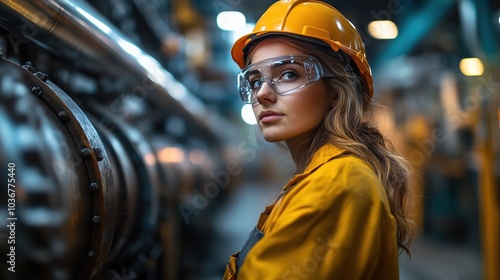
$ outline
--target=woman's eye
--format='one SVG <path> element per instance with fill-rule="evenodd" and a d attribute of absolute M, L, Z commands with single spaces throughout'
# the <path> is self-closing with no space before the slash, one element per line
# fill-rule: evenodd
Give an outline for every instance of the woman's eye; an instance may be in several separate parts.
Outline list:
<path fill-rule="evenodd" d="M 261 88 L 262 84 L 262 80 L 260 79 L 254 79 L 254 80 L 250 82 L 251 88 L 253 89 L 257 89 Z"/>
<path fill-rule="evenodd" d="M 288 72 L 283 73 L 280 79 L 280 80 L 285 81 L 292 81 L 296 79 L 297 78 L 297 74 L 295 72 L 291 71 L 286 71 Z"/>

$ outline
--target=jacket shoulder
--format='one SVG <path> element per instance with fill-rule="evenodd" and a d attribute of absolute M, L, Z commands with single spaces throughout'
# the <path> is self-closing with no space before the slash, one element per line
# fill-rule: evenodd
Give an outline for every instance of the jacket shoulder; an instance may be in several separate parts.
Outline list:
<path fill-rule="evenodd" d="M 297 184 L 297 191 L 310 193 L 316 193 L 315 197 L 319 200 L 326 202 L 326 205 L 336 202 L 341 197 L 354 202 L 363 203 L 372 203 L 376 202 L 385 204 L 388 210 L 388 205 L 387 196 L 380 180 L 370 166 L 360 159 L 354 156 L 348 155 L 332 159 L 322 165 L 303 180 Z"/>

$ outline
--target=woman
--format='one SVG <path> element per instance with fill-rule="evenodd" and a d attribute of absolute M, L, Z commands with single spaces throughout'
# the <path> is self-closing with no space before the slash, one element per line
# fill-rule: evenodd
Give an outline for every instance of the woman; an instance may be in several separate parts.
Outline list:
<path fill-rule="evenodd" d="M 390 152 L 382 135 L 366 121 L 366 114 L 370 108 L 373 91 L 371 71 L 366 59 L 364 45 L 358 33 L 350 22 L 332 6 L 319 1 L 277 1 L 260 18 L 253 32 L 239 39 L 233 46 L 232 56 L 242 69 L 238 77 L 238 86 L 243 102 L 251 104 L 264 138 L 270 142 L 285 141 L 297 168 L 296 173 L 283 189 L 277 200 L 262 213 L 257 225 L 241 251 L 231 256 L 223 279 L 399 279 L 398 262 L 399 250 L 409 253 L 410 223 L 407 215 L 406 204 L 409 180 L 409 172 L 403 159 Z"/>

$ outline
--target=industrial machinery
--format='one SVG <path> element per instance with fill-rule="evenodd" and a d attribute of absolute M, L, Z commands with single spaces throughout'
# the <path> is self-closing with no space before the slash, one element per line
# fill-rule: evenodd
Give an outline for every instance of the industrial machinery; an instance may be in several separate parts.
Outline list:
<path fill-rule="evenodd" d="M 223 119 L 212 112 L 154 58 L 133 43 L 86 1 L 52 0 L 1 0 L 0 5 L 0 161 L 1 171 L 0 216 L 1 279 L 178 279 L 179 228 L 189 223 L 189 219 L 209 208 L 208 204 L 197 204 L 195 194 L 205 194 L 215 201 L 226 186 L 208 185 L 210 170 L 223 170 Z M 202 186 L 212 186 L 205 191 Z"/>

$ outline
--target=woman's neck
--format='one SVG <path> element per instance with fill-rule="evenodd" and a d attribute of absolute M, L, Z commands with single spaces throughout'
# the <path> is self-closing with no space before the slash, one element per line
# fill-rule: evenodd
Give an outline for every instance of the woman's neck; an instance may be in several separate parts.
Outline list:
<path fill-rule="evenodd" d="M 297 168 L 296 172 L 301 173 L 307 164 L 311 155 L 310 137 L 296 137 L 285 141 L 289 150 L 291 157 L 295 164 Z"/>
<path fill-rule="evenodd" d="M 302 173 L 305 169 L 309 163 L 315 151 L 318 149 L 328 141 L 328 137 L 325 136 L 326 132 L 322 130 L 322 125 L 318 128 L 292 138 L 285 141 L 287 145 L 290 152 L 292 159 L 297 167 L 296 173 Z"/>

